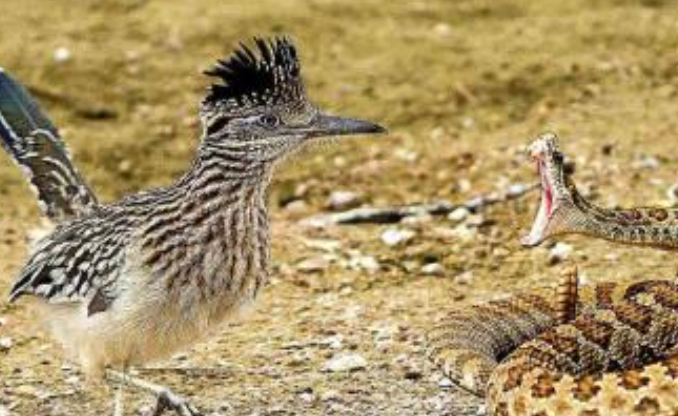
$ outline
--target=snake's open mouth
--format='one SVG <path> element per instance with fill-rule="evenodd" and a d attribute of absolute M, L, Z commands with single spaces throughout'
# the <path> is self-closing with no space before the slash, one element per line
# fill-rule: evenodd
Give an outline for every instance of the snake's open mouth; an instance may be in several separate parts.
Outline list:
<path fill-rule="evenodd" d="M 546 230 L 550 219 L 554 210 L 554 201 L 552 188 L 545 173 L 545 168 L 543 160 L 537 158 L 537 170 L 541 180 L 541 196 L 539 208 L 531 229 L 528 235 L 522 238 L 521 242 L 524 246 L 533 247 L 539 245 L 545 238 Z"/>
<path fill-rule="evenodd" d="M 553 182 L 554 178 L 553 172 L 562 172 L 562 156 L 558 153 L 555 135 L 551 134 L 545 134 L 535 141 L 528 149 L 529 154 L 536 161 L 537 170 L 541 183 L 541 195 L 539 208 L 531 229 L 528 235 L 521 239 L 521 243 L 525 246 L 532 247 L 537 246 L 543 242 L 548 236 L 549 226 L 554 214 L 558 207 L 559 199 L 556 194 L 557 190 Z"/>

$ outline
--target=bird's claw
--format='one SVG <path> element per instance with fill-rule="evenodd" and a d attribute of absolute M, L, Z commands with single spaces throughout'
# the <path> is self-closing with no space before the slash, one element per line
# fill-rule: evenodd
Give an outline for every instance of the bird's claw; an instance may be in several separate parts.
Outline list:
<path fill-rule="evenodd" d="M 167 388 L 159 394 L 155 409 L 152 414 L 152 416 L 161 416 L 167 410 L 174 411 L 179 416 L 204 416 L 204 414 L 199 411 L 193 406 L 188 403 L 187 400 L 182 397 L 177 395 Z"/>

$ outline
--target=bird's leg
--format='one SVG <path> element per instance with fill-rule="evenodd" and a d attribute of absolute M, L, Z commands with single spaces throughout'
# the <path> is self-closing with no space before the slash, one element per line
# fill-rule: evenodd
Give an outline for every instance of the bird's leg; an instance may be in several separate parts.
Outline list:
<path fill-rule="evenodd" d="M 167 410 L 173 411 L 180 416 L 203 416 L 197 409 L 188 403 L 186 399 L 176 394 L 166 387 L 113 370 L 108 369 L 106 372 L 107 379 L 116 383 L 129 384 L 157 396 L 157 402 L 155 408 L 150 416 L 160 416 Z"/>
<path fill-rule="evenodd" d="M 114 416 L 124 416 L 124 390 L 126 386 L 126 382 L 127 378 L 126 372 L 122 372 L 122 381 L 118 383 L 115 394 L 114 405 Z"/>

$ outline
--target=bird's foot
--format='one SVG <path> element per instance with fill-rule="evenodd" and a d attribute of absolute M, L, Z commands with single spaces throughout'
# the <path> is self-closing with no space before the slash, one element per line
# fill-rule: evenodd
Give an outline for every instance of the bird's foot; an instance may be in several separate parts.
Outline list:
<path fill-rule="evenodd" d="M 176 394 L 169 389 L 165 388 L 158 394 L 158 398 L 155 409 L 151 415 L 154 416 L 158 416 L 162 415 L 167 411 L 174 411 L 179 416 L 205 416 L 201 413 L 184 398 Z"/>

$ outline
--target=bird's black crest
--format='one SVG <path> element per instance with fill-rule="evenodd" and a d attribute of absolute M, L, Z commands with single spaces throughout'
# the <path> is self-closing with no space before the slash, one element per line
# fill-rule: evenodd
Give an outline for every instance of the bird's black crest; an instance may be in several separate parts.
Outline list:
<path fill-rule="evenodd" d="M 304 89 L 297 52 L 292 42 L 287 37 L 281 37 L 268 40 L 254 38 L 255 50 L 243 44 L 227 59 L 221 60 L 211 69 L 204 73 L 217 78 L 221 81 L 212 85 L 203 104 L 229 108 L 246 107 L 254 107 L 260 105 L 270 105 L 304 99 Z"/>

